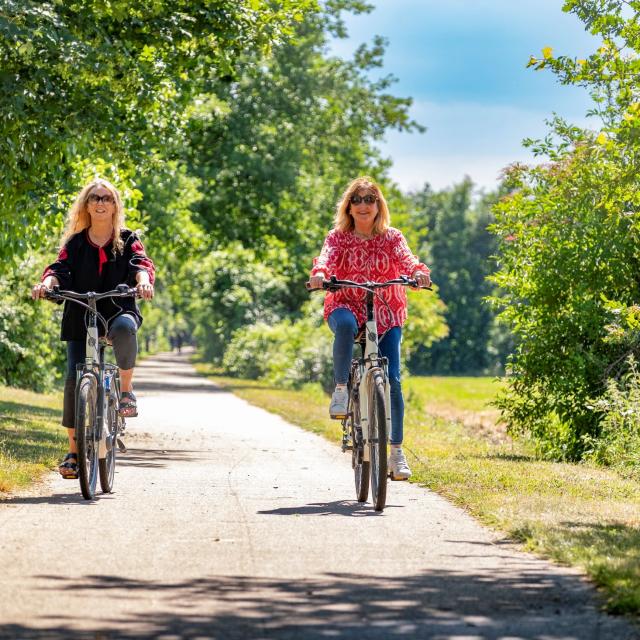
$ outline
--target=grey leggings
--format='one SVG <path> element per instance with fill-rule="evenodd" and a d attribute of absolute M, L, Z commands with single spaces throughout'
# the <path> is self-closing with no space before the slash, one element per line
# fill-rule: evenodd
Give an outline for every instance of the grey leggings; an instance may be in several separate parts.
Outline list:
<path fill-rule="evenodd" d="M 137 342 L 137 331 L 139 327 L 138 319 L 131 314 L 123 314 L 116 317 L 111 323 L 108 334 L 108 338 L 112 342 L 116 363 L 120 369 L 127 370 L 135 366 L 138 347 Z M 67 428 L 75 428 L 75 401 L 76 365 L 81 363 L 85 360 L 86 340 L 72 340 L 67 342 L 67 370 L 64 389 L 63 414 L 62 425 Z"/>

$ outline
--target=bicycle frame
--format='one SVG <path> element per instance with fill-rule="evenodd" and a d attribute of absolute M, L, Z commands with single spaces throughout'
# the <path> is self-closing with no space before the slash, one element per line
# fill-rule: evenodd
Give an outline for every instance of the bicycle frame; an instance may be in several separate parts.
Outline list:
<path fill-rule="evenodd" d="M 366 290 L 366 301 L 367 317 L 365 325 L 365 344 L 363 358 L 356 359 L 359 373 L 357 382 L 360 411 L 360 425 L 362 432 L 364 448 L 363 459 L 366 463 L 370 460 L 369 447 L 365 446 L 370 442 L 369 427 L 369 400 L 368 387 L 370 378 L 378 371 L 382 371 L 385 387 L 386 431 L 388 438 L 391 428 L 390 401 L 390 386 L 388 382 L 388 366 L 387 359 L 379 355 L 377 323 L 374 311 L 374 290 Z"/>
<path fill-rule="evenodd" d="M 95 377 L 96 381 L 97 401 L 96 413 L 97 433 L 99 444 L 98 458 L 102 459 L 106 458 L 109 446 L 114 444 L 107 441 L 107 399 L 104 388 L 110 389 L 112 378 L 117 374 L 118 368 L 114 365 L 105 363 L 104 352 L 108 343 L 106 337 L 99 338 L 97 322 L 98 315 L 96 294 L 90 291 L 87 295 L 88 319 L 86 341 L 85 361 L 76 366 L 76 385 L 84 375 L 89 374 Z"/>

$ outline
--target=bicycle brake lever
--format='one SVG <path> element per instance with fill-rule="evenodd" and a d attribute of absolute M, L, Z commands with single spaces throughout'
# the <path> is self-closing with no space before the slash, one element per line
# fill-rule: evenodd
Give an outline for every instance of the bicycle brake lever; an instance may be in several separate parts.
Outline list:
<path fill-rule="evenodd" d="M 59 285 L 54 285 L 51 289 L 45 290 L 45 294 L 44 298 L 47 300 L 52 301 L 58 301 L 59 299 L 59 292 L 60 288 Z"/>

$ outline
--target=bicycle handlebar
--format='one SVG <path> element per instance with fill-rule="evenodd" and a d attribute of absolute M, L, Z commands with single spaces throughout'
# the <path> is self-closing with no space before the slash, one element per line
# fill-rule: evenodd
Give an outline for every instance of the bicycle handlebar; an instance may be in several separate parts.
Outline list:
<path fill-rule="evenodd" d="M 106 298 L 115 298 L 134 297 L 138 296 L 137 289 L 129 287 L 125 284 L 121 284 L 114 290 L 103 292 L 88 292 L 82 293 L 66 290 L 61 290 L 57 285 L 50 289 L 45 289 L 45 299 L 53 301 L 58 301 L 67 300 L 77 304 L 92 312 L 95 316 L 103 325 L 105 334 L 108 333 L 108 321 L 96 310 L 95 306 L 88 304 L 84 301 L 97 301 Z"/>
<path fill-rule="evenodd" d="M 100 293 L 96 292 L 90 292 L 80 293 L 68 290 L 61 290 L 59 286 L 55 286 L 51 289 L 46 290 L 45 299 L 54 301 L 65 300 L 77 301 L 93 299 L 98 300 L 109 297 L 113 298 L 118 297 L 134 297 L 138 296 L 137 289 L 123 284 L 118 286 L 115 290 Z"/>
<path fill-rule="evenodd" d="M 386 287 L 394 285 L 409 286 L 418 289 L 432 290 L 432 287 L 425 287 L 419 286 L 416 279 L 407 277 L 406 275 L 402 275 L 398 278 L 382 282 L 374 282 L 368 281 L 362 282 L 358 282 L 347 280 L 338 280 L 333 276 L 328 280 L 323 280 L 322 287 L 323 290 L 335 291 L 341 288 L 347 288 L 351 287 L 372 290 Z M 308 291 L 317 290 L 310 287 L 309 281 L 304 284 Z"/>

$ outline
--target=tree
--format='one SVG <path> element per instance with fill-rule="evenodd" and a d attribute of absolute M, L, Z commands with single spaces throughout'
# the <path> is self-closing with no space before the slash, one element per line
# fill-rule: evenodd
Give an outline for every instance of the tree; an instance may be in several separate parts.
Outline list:
<path fill-rule="evenodd" d="M 71 181 L 75 161 L 99 156 L 139 172 L 153 149 L 160 149 L 181 134 L 185 107 L 204 82 L 212 77 L 232 78 L 239 55 L 246 50 L 266 50 L 274 43 L 290 35 L 292 23 L 301 19 L 314 0 L 284 0 L 275 7 L 265 0 L 149 0 L 133 3 L 123 0 L 52 0 L 45 2 L 30 0 L 0 0 L 0 154 L 3 159 L 3 173 L 0 185 L 0 256 L 3 260 L 20 255 L 30 247 L 36 247 L 51 229 L 51 219 L 59 223 L 65 193 L 78 191 Z"/>
<path fill-rule="evenodd" d="M 449 189 L 435 193 L 427 184 L 421 192 L 412 195 L 414 210 L 411 217 L 411 225 L 420 231 L 421 252 L 427 260 L 440 296 L 446 307 L 445 319 L 449 329 L 448 336 L 430 346 L 425 345 L 414 354 L 410 362 L 411 369 L 425 373 L 480 373 L 495 368 L 495 360 L 491 353 L 490 344 L 495 314 L 483 299 L 491 293 L 491 285 L 485 280 L 494 267 L 490 257 L 495 251 L 496 241 L 486 228 L 492 220 L 491 206 L 497 197 L 493 194 L 482 197 L 475 203 L 473 199 L 473 184 L 469 178 Z"/>
<path fill-rule="evenodd" d="M 513 190 L 496 208 L 495 232 L 500 241 L 500 263 L 494 279 L 502 294 L 494 300 L 520 342 L 512 359 L 508 391 L 500 403 L 510 429 L 532 435 L 549 456 L 577 459 L 600 437 L 601 415 L 596 406 L 613 381 L 627 375 L 630 355 L 639 353 L 640 247 L 640 195 L 638 179 L 640 164 L 640 111 L 635 80 L 639 66 L 638 2 L 565 1 L 564 10 L 576 13 L 603 42 L 599 50 L 584 60 L 553 56 L 551 48 L 545 48 L 541 59 L 531 58 L 532 67 L 552 69 L 563 82 L 589 87 L 594 101 L 594 111 L 603 125 L 599 133 L 578 129 L 557 118 L 552 121 L 550 135 L 543 141 L 527 141 L 548 162 L 534 167 L 513 166 L 508 175 Z"/>
<path fill-rule="evenodd" d="M 406 114 L 412 100 L 398 98 L 387 93 L 391 77 L 374 82 L 367 78 L 366 71 L 382 63 L 383 41 L 375 39 L 371 48 L 361 47 L 351 62 L 327 57 L 325 51 L 329 28 L 338 31 L 337 15 L 346 8 L 363 10 L 362 2 L 330 2 L 322 9 L 307 14 L 297 26 L 295 39 L 274 47 L 273 56 L 265 60 L 257 54 L 243 56 L 236 82 L 213 82 L 209 93 L 200 98 L 200 106 L 192 111 L 188 162 L 192 173 L 200 179 L 204 195 L 198 207 L 199 216 L 214 242 L 224 243 L 231 239 L 260 251 L 266 237 L 274 237 L 287 245 L 299 268 L 309 260 L 310 252 L 316 251 L 330 225 L 337 197 L 348 181 L 357 175 L 368 172 L 383 176 L 387 164 L 371 143 L 391 127 L 409 130 L 418 127 Z"/>

